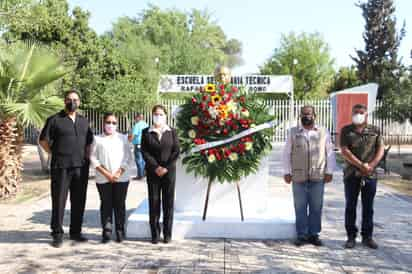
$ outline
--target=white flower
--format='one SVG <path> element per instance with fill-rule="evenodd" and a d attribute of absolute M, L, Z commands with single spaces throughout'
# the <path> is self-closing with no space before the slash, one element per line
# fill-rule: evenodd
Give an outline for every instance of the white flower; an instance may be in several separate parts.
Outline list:
<path fill-rule="evenodd" d="M 236 112 L 237 108 L 237 104 L 232 100 L 228 101 L 230 102 L 227 102 L 228 111 Z"/>
<path fill-rule="evenodd" d="M 252 149 L 253 145 L 253 143 L 251 142 L 246 142 L 245 145 L 245 150 L 248 151 Z"/>
<path fill-rule="evenodd" d="M 193 139 L 196 137 L 196 132 L 193 130 L 189 130 L 188 132 L 188 136 Z"/>
<path fill-rule="evenodd" d="M 218 110 L 214 107 L 209 107 L 208 111 L 211 116 L 212 119 L 216 119 L 216 118 L 218 114 Z"/>
<path fill-rule="evenodd" d="M 236 153 L 232 153 L 229 155 L 229 159 L 232 161 L 237 161 L 238 159 L 238 154 Z"/>
<path fill-rule="evenodd" d="M 251 124 L 250 127 L 252 128 L 256 127 L 256 124 Z"/>
<path fill-rule="evenodd" d="M 208 162 L 211 163 L 215 162 L 216 160 L 216 158 L 214 154 L 212 154 L 208 156 Z"/>
<path fill-rule="evenodd" d="M 199 117 L 195 116 L 193 116 L 192 118 L 191 116 L 191 121 L 192 125 L 193 125 L 197 126 L 199 123 Z"/>
<path fill-rule="evenodd" d="M 241 112 L 241 116 L 246 118 L 249 117 L 249 111 L 247 110 L 242 110 Z"/>

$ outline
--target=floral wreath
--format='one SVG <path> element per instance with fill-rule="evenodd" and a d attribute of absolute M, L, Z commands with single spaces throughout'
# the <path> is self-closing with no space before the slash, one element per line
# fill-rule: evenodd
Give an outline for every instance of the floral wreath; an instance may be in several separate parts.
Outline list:
<path fill-rule="evenodd" d="M 261 157 L 271 150 L 271 138 L 273 134 L 273 128 L 268 128 L 254 132 L 253 129 L 258 125 L 271 121 L 274 117 L 268 114 L 268 110 L 262 101 L 255 94 L 245 92 L 243 88 L 238 88 L 230 84 L 209 84 L 200 89 L 188 102 L 181 106 L 176 118 L 182 152 L 184 156 L 182 162 L 186 167 L 187 172 L 192 172 L 197 176 L 207 177 L 210 182 L 237 182 L 252 173 L 257 173 Z M 245 135 L 240 133 L 247 130 L 253 133 Z M 217 141 L 221 141 L 217 147 L 212 144 Z M 195 149 L 201 146 L 205 149 Z M 243 137 L 238 138 L 239 134 Z"/>

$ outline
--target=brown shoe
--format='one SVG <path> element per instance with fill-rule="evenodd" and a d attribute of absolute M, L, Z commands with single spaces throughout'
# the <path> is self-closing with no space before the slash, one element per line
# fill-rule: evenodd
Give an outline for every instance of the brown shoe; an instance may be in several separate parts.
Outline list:
<path fill-rule="evenodd" d="M 362 239 L 362 243 L 363 245 L 372 249 L 378 249 L 378 244 L 371 238 L 364 238 L 366 239 Z"/>

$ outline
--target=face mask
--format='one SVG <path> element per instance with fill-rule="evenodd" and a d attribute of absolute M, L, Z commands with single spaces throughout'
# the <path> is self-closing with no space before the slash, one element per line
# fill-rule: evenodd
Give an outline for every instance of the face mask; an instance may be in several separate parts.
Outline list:
<path fill-rule="evenodd" d="M 306 126 L 310 126 L 313 125 L 314 121 L 315 120 L 311 117 L 303 116 L 301 119 L 301 121 L 302 125 Z"/>
<path fill-rule="evenodd" d="M 78 107 L 77 103 L 73 101 L 70 101 L 65 104 L 66 110 L 70 112 L 74 112 L 77 108 Z"/>
<path fill-rule="evenodd" d="M 352 116 L 352 122 L 356 125 L 360 125 L 364 123 L 365 122 L 365 118 L 366 118 L 365 114 L 363 114 L 357 113 Z"/>
<path fill-rule="evenodd" d="M 166 124 L 166 116 L 164 115 L 154 115 L 153 118 L 153 123 L 156 125 L 162 126 Z"/>
<path fill-rule="evenodd" d="M 117 126 L 118 125 L 109 124 L 105 124 L 105 132 L 108 134 L 112 134 L 116 132 Z"/>

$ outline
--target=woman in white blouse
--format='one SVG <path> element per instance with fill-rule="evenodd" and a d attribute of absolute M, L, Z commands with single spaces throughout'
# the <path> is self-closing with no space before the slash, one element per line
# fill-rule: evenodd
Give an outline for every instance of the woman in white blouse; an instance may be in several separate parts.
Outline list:
<path fill-rule="evenodd" d="M 112 221 L 113 211 L 115 218 L 116 238 L 117 242 L 122 242 L 125 236 L 125 203 L 129 181 L 129 166 L 133 159 L 129 145 L 128 140 L 126 136 L 117 132 L 117 117 L 112 113 L 106 113 L 104 116 L 104 134 L 95 136 L 91 151 L 91 163 L 96 169 L 96 182 L 101 201 L 100 213 L 101 215 L 101 222 L 103 230 L 102 237 L 102 242 L 105 243 L 111 240 L 112 230 Z"/>

